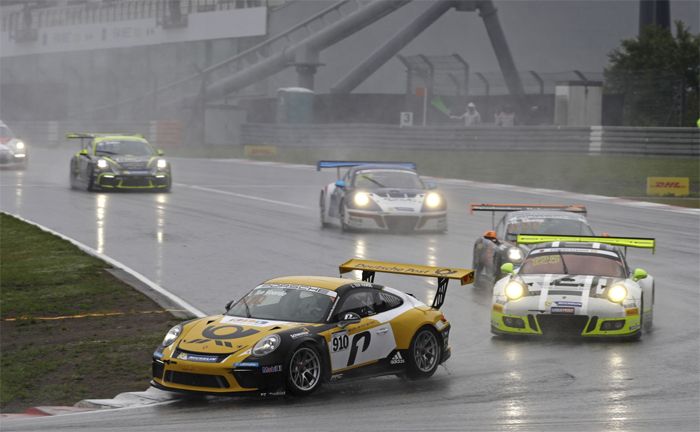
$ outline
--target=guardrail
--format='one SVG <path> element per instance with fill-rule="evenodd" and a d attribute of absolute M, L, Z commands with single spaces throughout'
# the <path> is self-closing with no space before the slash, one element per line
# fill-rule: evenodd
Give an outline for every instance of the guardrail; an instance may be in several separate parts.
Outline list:
<path fill-rule="evenodd" d="M 243 124 L 241 131 L 241 145 L 272 145 L 284 148 L 329 148 L 342 147 L 350 149 L 423 150 L 450 151 L 495 151 L 526 152 L 535 151 L 601 154 L 634 154 L 639 155 L 700 156 L 700 129 L 688 128 L 597 127 L 525 126 L 505 128 L 483 126 L 479 127 L 405 127 L 371 124 L 328 124 L 324 125 L 290 124 Z"/>

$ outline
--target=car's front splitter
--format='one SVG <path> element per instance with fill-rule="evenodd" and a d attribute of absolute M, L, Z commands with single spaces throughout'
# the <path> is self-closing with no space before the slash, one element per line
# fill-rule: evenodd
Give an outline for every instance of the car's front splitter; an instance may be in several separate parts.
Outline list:
<path fill-rule="evenodd" d="M 430 212 L 410 214 L 349 210 L 345 223 L 351 228 L 363 230 L 396 231 L 443 231 L 447 229 L 447 223 L 446 212 Z"/>
<path fill-rule="evenodd" d="M 561 336 L 604 337 L 627 337 L 636 335 L 641 330 L 641 320 L 639 314 L 620 317 L 602 317 L 595 315 L 588 315 L 537 313 L 522 315 L 505 314 L 497 310 L 492 310 L 491 317 L 491 328 L 493 333 L 498 334 L 533 336 Z"/>
<path fill-rule="evenodd" d="M 169 187 L 171 182 L 170 175 L 166 174 L 146 175 L 120 175 L 108 173 L 100 173 L 95 181 L 97 187 L 104 189 L 123 189 L 127 190 L 150 189 L 165 189 Z"/>

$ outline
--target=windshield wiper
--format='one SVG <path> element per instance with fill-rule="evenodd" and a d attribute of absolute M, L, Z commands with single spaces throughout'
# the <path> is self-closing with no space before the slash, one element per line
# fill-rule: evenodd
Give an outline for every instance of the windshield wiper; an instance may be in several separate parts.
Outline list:
<path fill-rule="evenodd" d="M 249 318 L 251 317 L 251 313 L 249 307 L 249 306 L 244 296 L 242 299 L 242 300 L 244 304 L 246 312 L 246 317 Z"/>
<path fill-rule="evenodd" d="M 96 153 L 101 153 L 115 155 L 115 154 L 119 154 L 118 152 L 114 152 L 106 150 L 96 150 Z"/>
<path fill-rule="evenodd" d="M 562 264 L 564 272 L 564 274 L 567 274 L 568 276 L 569 272 L 566 263 L 561 252 L 561 250 L 558 250 L 558 253 L 560 257 Z"/>
<path fill-rule="evenodd" d="M 381 188 L 385 188 L 386 186 L 379 182 L 365 175 L 362 175 L 361 177 L 375 184 Z"/>

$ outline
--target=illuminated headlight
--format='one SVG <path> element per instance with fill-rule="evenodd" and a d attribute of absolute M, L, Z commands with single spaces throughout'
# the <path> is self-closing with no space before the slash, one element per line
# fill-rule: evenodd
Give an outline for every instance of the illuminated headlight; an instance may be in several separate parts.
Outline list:
<path fill-rule="evenodd" d="M 436 208 L 440 206 L 442 202 L 442 198 L 439 194 L 434 192 L 431 192 L 426 195 L 425 200 L 425 205 L 429 208 Z"/>
<path fill-rule="evenodd" d="M 370 197 L 368 193 L 364 192 L 359 192 L 354 195 L 353 200 L 355 205 L 359 207 L 363 207 L 367 206 L 370 202 Z"/>
<path fill-rule="evenodd" d="M 182 330 L 182 326 L 180 325 L 176 325 L 170 329 L 164 338 L 162 344 L 162 346 L 166 347 L 170 345 L 177 339 L 180 334 Z"/>
<path fill-rule="evenodd" d="M 607 294 L 608 299 L 613 302 L 619 303 L 623 301 L 627 296 L 627 291 L 626 287 L 622 284 L 615 284 L 608 289 Z"/>
<path fill-rule="evenodd" d="M 109 167 L 109 165 L 107 161 L 103 159 L 98 159 L 97 162 L 97 167 L 101 169 L 105 169 Z"/>
<path fill-rule="evenodd" d="M 24 150 L 25 148 L 25 144 L 21 141 L 19 141 L 15 144 L 15 148 L 18 150 Z"/>
<path fill-rule="evenodd" d="M 522 250 L 518 248 L 510 248 L 508 251 L 507 255 L 509 260 L 512 261 L 518 261 L 522 260 L 523 256 Z"/>
<path fill-rule="evenodd" d="M 158 159 L 156 165 L 158 169 L 165 169 L 167 166 L 167 161 L 164 159 Z"/>
<path fill-rule="evenodd" d="M 511 281 L 506 284 L 505 290 L 505 294 L 508 299 L 513 301 L 519 299 L 524 296 L 526 290 L 525 286 L 521 283 L 516 281 Z"/>
<path fill-rule="evenodd" d="M 281 340 L 279 336 L 275 334 L 269 335 L 260 340 L 253 348 L 252 353 L 257 356 L 264 356 L 271 353 L 277 349 L 280 345 Z"/>

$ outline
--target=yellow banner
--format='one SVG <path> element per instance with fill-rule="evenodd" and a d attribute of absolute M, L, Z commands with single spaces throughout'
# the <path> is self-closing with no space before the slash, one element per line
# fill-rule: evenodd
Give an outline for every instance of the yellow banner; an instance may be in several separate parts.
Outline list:
<path fill-rule="evenodd" d="M 474 270 L 458 268 L 436 267 L 409 264 L 353 259 L 341 264 L 339 269 L 341 274 L 356 270 L 417 276 L 456 279 L 463 285 L 469 284 L 473 282 L 474 276 Z"/>
<path fill-rule="evenodd" d="M 276 146 L 260 145 L 244 145 L 244 154 L 246 157 L 265 156 L 273 156 L 277 154 L 277 150 Z"/>
<path fill-rule="evenodd" d="M 652 196 L 689 196 L 689 178 L 685 177 L 647 177 L 647 195 Z"/>

